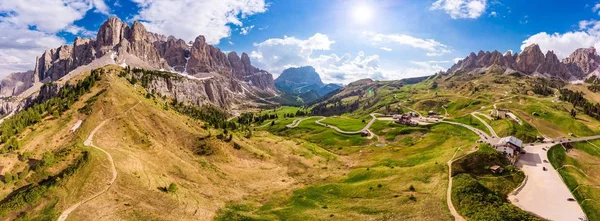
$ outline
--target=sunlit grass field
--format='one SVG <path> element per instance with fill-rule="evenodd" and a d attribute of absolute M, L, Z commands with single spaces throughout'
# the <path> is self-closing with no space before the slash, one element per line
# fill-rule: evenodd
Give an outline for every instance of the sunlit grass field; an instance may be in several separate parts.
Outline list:
<path fill-rule="evenodd" d="M 559 145 L 552 147 L 549 151 L 549 159 L 552 164 L 557 170 L 581 206 L 589 220 L 600 220 L 600 191 L 600 161 L 600 139 L 595 141 L 575 143 L 571 146 L 575 147 L 566 152 L 564 148 Z"/>
<path fill-rule="evenodd" d="M 293 220 L 310 220 L 323 219 L 346 220 L 384 219 L 401 220 L 451 220 L 445 201 L 445 193 L 447 186 L 447 167 L 445 163 L 458 151 L 459 156 L 474 144 L 477 136 L 469 130 L 451 125 L 440 124 L 431 127 L 430 131 L 419 137 L 410 145 L 405 145 L 399 142 L 393 142 L 384 147 L 362 146 L 359 151 L 346 153 L 345 159 L 351 163 L 351 169 L 346 175 L 335 177 L 325 177 L 320 182 L 288 192 L 258 194 L 251 199 L 231 203 L 219 212 L 216 220 L 276 220 L 280 219 Z M 311 122 L 302 122 L 303 127 L 311 128 Z"/>

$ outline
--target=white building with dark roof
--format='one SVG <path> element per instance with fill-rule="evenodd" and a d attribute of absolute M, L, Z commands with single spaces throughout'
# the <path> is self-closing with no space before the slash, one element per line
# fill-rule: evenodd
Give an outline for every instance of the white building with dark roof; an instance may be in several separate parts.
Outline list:
<path fill-rule="evenodd" d="M 513 136 L 507 136 L 509 137 L 504 137 L 500 139 L 498 143 L 493 146 L 497 151 L 505 153 L 510 160 L 514 163 L 518 158 L 519 153 L 523 147 L 523 141 Z"/>

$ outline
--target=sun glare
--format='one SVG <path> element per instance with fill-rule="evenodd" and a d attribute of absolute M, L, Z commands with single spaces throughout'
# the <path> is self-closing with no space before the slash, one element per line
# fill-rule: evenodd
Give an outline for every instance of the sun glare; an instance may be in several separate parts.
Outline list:
<path fill-rule="evenodd" d="M 352 11 L 352 15 L 355 21 L 356 22 L 360 24 L 364 24 L 369 22 L 372 18 L 373 14 L 373 12 L 371 8 L 365 5 L 358 5 L 354 7 Z"/>

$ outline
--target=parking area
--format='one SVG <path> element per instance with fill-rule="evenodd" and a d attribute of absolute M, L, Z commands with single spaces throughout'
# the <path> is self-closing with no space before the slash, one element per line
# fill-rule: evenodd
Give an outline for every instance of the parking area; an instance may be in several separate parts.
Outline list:
<path fill-rule="evenodd" d="M 567 221 L 586 220 L 584 212 L 576 201 L 571 201 L 568 199 L 574 199 L 574 197 L 562 180 L 559 174 L 548 161 L 547 151 L 553 144 L 536 144 L 538 145 L 525 147 L 526 154 L 522 154 L 516 165 L 528 176 L 526 183 L 521 190 L 514 195 L 509 196 L 509 199 L 512 203 L 525 210 L 533 213 L 546 219 L 557 221 Z"/>

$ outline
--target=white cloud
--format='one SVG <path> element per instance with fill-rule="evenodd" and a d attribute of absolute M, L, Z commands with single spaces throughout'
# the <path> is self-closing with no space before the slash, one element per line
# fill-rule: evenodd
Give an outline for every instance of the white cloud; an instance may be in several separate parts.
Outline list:
<path fill-rule="evenodd" d="M 63 30 L 74 35 L 77 35 L 89 38 L 93 38 L 96 37 L 96 32 L 85 29 L 85 28 L 74 25 L 72 25 L 68 27 Z"/>
<path fill-rule="evenodd" d="M 527 46 L 534 43 L 538 44 L 542 51 L 553 50 L 560 59 L 566 57 L 575 50 L 579 48 L 585 48 L 592 47 L 600 48 L 600 22 L 593 20 L 588 21 L 580 21 L 579 26 L 580 30 L 570 32 L 549 34 L 545 32 L 541 32 L 534 35 L 523 41 L 521 48 L 521 50 Z"/>
<path fill-rule="evenodd" d="M 390 52 L 392 51 L 392 49 L 387 47 L 380 47 L 380 49 L 385 51 Z"/>
<path fill-rule="evenodd" d="M 331 45 L 335 43 L 335 42 L 329 39 L 327 35 L 316 33 L 316 34 L 305 40 L 294 37 L 283 36 L 285 38 L 272 38 L 260 43 L 255 43 L 254 46 L 258 49 L 251 53 L 251 57 L 263 65 L 264 68 L 274 73 L 280 73 L 286 68 L 305 65 L 310 58 L 314 51 L 323 51 L 330 50 Z"/>
<path fill-rule="evenodd" d="M 49 33 L 56 33 L 72 25 L 73 22 L 81 19 L 89 10 L 94 9 L 102 13 L 108 13 L 108 8 L 102 0 L 94 0 L 90 1 L 84 0 L 71 0 L 67 1 L 57 0 L 26 0 L 16 1 L 10 0 L 8 1 L 0 1 L 0 11 L 10 15 L 0 19 L 20 27 L 34 26 L 37 30 Z"/>
<path fill-rule="evenodd" d="M 454 58 L 453 61 L 454 63 L 458 63 L 459 61 L 463 59 L 463 58 L 456 57 L 458 58 Z"/>
<path fill-rule="evenodd" d="M 321 76 L 324 82 L 349 83 L 356 80 L 364 78 L 371 78 L 377 80 L 399 79 L 408 77 L 429 75 L 443 69 L 433 61 L 425 64 L 414 63 L 412 68 L 396 68 L 392 70 L 383 69 L 380 65 L 380 57 L 376 54 L 368 55 L 361 51 L 353 55 L 349 54 L 340 55 L 333 53 L 323 53 L 332 49 L 330 48 L 335 42 L 326 35 L 317 33 L 311 37 L 304 39 L 286 36 L 282 38 L 269 39 L 261 43 L 254 44 L 256 50 L 252 51 L 250 55 L 255 65 L 272 73 L 276 76 L 285 69 L 291 67 L 305 66 L 309 65 L 314 67 Z"/>
<path fill-rule="evenodd" d="M 231 35 L 231 30 L 230 25 L 241 27 L 243 26 L 242 19 L 255 14 L 267 11 L 267 5 L 264 0 L 185 0 L 175 1 L 153 0 L 132 0 L 142 8 L 133 19 L 142 20 L 146 28 L 150 31 L 167 35 L 173 35 L 188 41 L 193 40 L 199 35 L 204 35 L 208 44 L 218 44 L 221 39 Z"/>
<path fill-rule="evenodd" d="M 452 52 L 449 47 L 435 40 L 431 39 L 422 39 L 402 34 L 384 34 L 369 32 L 364 32 L 363 35 L 367 37 L 371 43 L 378 45 L 383 44 L 387 46 L 391 44 L 405 45 L 425 50 L 427 51 L 426 56 L 438 56 Z"/>
<path fill-rule="evenodd" d="M 5 22 L 0 22 L 0 28 L 3 32 L 3 36 L 0 39 L 0 76 L 4 76 L 9 73 L 29 70 L 33 70 L 35 65 L 35 58 L 43 53 L 47 49 L 57 47 L 65 43 L 64 39 L 51 34 L 19 27 Z"/>
<path fill-rule="evenodd" d="M 600 3 L 596 3 L 592 8 L 592 11 L 599 14 L 600 16 Z"/>
<path fill-rule="evenodd" d="M 35 58 L 40 55 L 47 49 L 54 48 L 66 43 L 64 39 L 56 35 L 56 33 L 63 31 L 79 35 L 90 36 L 91 32 L 81 27 L 75 25 L 72 23 L 83 18 L 88 11 L 93 10 L 107 15 L 110 11 L 103 0 L 26 0 L 14 1 L 10 1 L 0 1 L 0 13 L 5 15 L 0 18 L 0 30 L 2 30 L 2 35 L 0 38 L 0 77 L 4 76 L 8 73 L 20 71 L 33 70 L 35 63 Z"/>
<path fill-rule="evenodd" d="M 490 12 L 489 17 L 497 17 L 498 15 L 499 14 L 495 11 L 491 11 L 493 12 Z"/>
<path fill-rule="evenodd" d="M 430 8 L 430 10 L 443 10 L 448 14 L 454 19 L 469 18 L 471 19 L 478 18 L 485 12 L 487 0 L 438 0 L 434 2 Z"/>
<path fill-rule="evenodd" d="M 242 35 L 248 35 L 250 31 L 254 28 L 254 25 L 249 26 L 243 27 L 239 30 L 241 30 L 240 33 Z"/>

